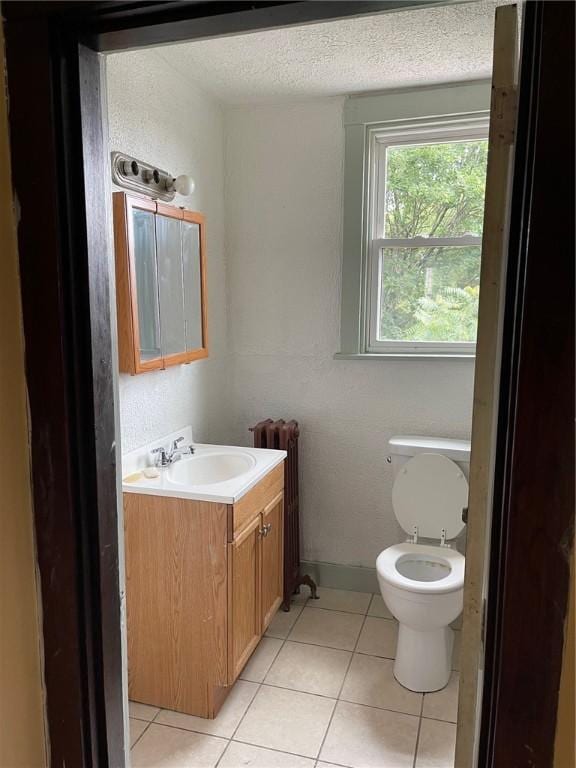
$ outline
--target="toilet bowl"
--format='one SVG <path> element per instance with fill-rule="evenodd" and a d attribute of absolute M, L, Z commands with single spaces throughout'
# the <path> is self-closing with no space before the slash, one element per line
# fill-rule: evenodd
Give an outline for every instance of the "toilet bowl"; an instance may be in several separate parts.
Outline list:
<path fill-rule="evenodd" d="M 453 632 L 449 625 L 462 612 L 465 557 L 457 551 L 443 547 L 409 543 L 390 546 L 378 556 L 376 564 L 378 581 L 383 599 L 391 613 L 399 621 L 399 629 L 394 673 L 397 680 L 405 687 L 413 691 L 426 692 L 438 690 L 446 686 L 450 676 L 452 664 Z"/>
<path fill-rule="evenodd" d="M 469 445 L 464 442 L 439 439 L 434 446 L 429 438 L 423 447 L 417 443 L 424 438 L 395 438 L 389 442 L 395 448 L 394 440 L 404 440 L 401 461 L 392 461 L 396 475 L 392 494 L 393 508 L 399 523 L 410 536 L 409 541 L 391 546 L 381 552 L 376 561 L 377 577 L 384 602 L 399 624 L 394 676 L 403 686 L 413 691 L 426 692 L 439 690 L 446 686 L 451 675 L 454 633 L 449 625 L 462 612 L 465 557 L 448 544 L 463 530 L 462 511 L 467 504 L 468 485 L 462 465 L 468 461 Z M 460 467 L 448 456 L 452 453 L 460 462 Z"/>

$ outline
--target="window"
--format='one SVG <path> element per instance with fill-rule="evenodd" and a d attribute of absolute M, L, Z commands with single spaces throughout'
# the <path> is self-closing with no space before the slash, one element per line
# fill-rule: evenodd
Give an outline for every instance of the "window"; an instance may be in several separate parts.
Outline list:
<path fill-rule="evenodd" d="M 480 273 L 480 260 L 487 150 L 486 128 L 455 123 L 435 127 L 408 129 L 401 132 L 373 131 L 370 163 L 372 199 L 368 201 L 369 233 L 367 264 L 366 351 L 374 353 L 435 354 L 474 354 L 476 336 Z"/>
<path fill-rule="evenodd" d="M 341 325 L 339 358 L 384 359 L 390 356 L 458 357 L 471 359 L 475 356 L 489 119 L 490 83 L 482 82 L 351 97 L 344 107 L 345 144 Z"/>

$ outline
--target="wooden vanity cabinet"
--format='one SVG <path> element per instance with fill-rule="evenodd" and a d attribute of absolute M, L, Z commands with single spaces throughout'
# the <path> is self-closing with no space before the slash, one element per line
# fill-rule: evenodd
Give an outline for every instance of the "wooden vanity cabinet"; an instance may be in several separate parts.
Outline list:
<path fill-rule="evenodd" d="M 283 490 L 269 501 L 258 515 L 236 535 L 229 547 L 228 563 L 229 573 L 229 624 L 228 628 L 229 646 L 229 684 L 234 683 L 283 600 Z"/>
<path fill-rule="evenodd" d="M 262 513 L 262 522 L 265 533 L 261 543 L 262 555 L 261 559 L 262 567 L 262 575 L 261 579 L 262 587 L 261 599 L 263 628 L 266 629 L 279 607 L 283 599 L 283 493 L 281 493 L 266 506 Z"/>
<path fill-rule="evenodd" d="M 228 683 L 233 684 L 260 640 L 263 626 L 261 604 L 262 583 L 261 574 L 262 532 L 261 514 L 257 516 L 229 545 L 228 562 L 229 607 L 228 616 Z"/>
<path fill-rule="evenodd" d="M 129 689 L 130 699 L 155 706 L 209 718 L 214 718 L 283 599 L 283 464 L 273 469 L 235 505 L 229 505 L 131 493 L 124 493 Z"/>

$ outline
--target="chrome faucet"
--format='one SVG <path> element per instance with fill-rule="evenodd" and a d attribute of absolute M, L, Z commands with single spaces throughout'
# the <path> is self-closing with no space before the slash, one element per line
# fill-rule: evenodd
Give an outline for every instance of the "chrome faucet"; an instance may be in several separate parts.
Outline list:
<path fill-rule="evenodd" d="M 151 453 L 158 454 L 155 463 L 155 467 L 166 467 L 181 459 L 183 455 L 191 455 L 195 453 L 195 447 L 191 444 L 180 448 L 179 445 L 185 438 L 181 436 L 172 442 L 171 448 L 167 450 L 165 447 L 161 446 L 152 450 Z"/>

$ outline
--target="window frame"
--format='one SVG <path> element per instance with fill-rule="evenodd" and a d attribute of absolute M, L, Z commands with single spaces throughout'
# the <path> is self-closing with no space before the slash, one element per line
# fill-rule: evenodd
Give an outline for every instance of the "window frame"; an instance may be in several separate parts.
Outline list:
<path fill-rule="evenodd" d="M 392 356 L 475 357 L 476 342 L 384 340 L 378 339 L 379 315 L 380 253 L 383 248 L 400 247 L 425 247 L 430 245 L 463 247 L 474 246 L 482 247 L 482 236 L 471 236 L 428 238 L 410 238 L 402 239 L 381 237 L 384 233 L 384 200 L 386 192 L 386 152 L 391 147 L 415 145 L 449 143 L 468 140 L 488 140 L 488 112 L 478 115 L 436 117 L 432 119 L 425 119 L 384 123 L 368 126 L 366 137 L 367 146 L 364 193 L 365 226 L 363 291 L 361 309 L 362 352 L 366 355 Z"/>

